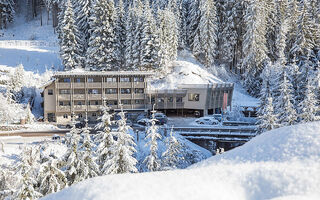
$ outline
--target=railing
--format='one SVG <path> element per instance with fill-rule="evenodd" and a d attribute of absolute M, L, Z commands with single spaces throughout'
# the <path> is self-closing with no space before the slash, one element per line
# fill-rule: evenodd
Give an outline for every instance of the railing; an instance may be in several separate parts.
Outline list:
<path fill-rule="evenodd" d="M 58 112 L 70 112 L 71 108 L 70 106 L 58 106 L 57 109 Z"/>
<path fill-rule="evenodd" d="M 107 100 L 118 100 L 118 95 L 116 94 L 105 94 L 106 101 Z"/>
<path fill-rule="evenodd" d="M 134 99 L 145 99 L 145 94 L 134 94 Z"/>
<path fill-rule="evenodd" d="M 85 87 L 85 83 L 74 83 L 73 86 L 75 88 L 81 88 L 81 89 Z"/>
<path fill-rule="evenodd" d="M 132 95 L 130 94 L 121 94 L 120 97 L 120 99 L 131 99 L 132 97 Z"/>
<path fill-rule="evenodd" d="M 102 105 L 89 105 L 88 108 L 89 111 L 99 111 L 101 109 Z"/>
<path fill-rule="evenodd" d="M 143 82 L 134 82 L 134 87 L 137 88 L 144 88 L 145 87 L 145 83 Z"/>
<path fill-rule="evenodd" d="M 89 99 L 96 100 L 101 100 L 102 96 L 102 94 L 90 94 L 88 95 Z"/>
<path fill-rule="evenodd" d="M 101 88 L 102 84 L 101 82 L 89 82 L 91 83 L 87 83 L 87 87 L 92 88 Z"/>
<path fill-rule="evenodd" d="M 59 81 L 58 86 L 60 88 L 70 88 L 71 87 L 71 83 L 60 83 Z"/>
<path fill-rule="evenodd" d="M 131 88 L 132 87 L 132 83 L 130 82 L 120 82 L 119 85 L 120 88 Z"/>
<path fill-rule="evenodd" d="M 73 107 L 74 111 L 85 111 L 86 110 L 86 106 L 84 105 L 77 105 Z"/>
<path fill-rule="evenodd" d="M 71 99 L 71 95 L 69 94 L 59 94 L 58 99 L 61 100 L 70 100 Z"/>
<path fill-rule="evenodd" d="M 105 82 L 104 85 L 105 88 L 117 88 L 118 85 L 117 82 Z"/>
<path fill-rule="evenodd" d="M 41 41 L 35 41 L 17 40 L 8 40 L 4 41 L 0 41 L 0 47 L 16 46 L 27 47 L 57 47 L 59 46 L 58 43 L 53 42 Z"/>
<path fill-rule="evenodd" d="M 78 100 L 84 100 L 85 98 L 85 94 L 74 94 L 73 97 L 73 99 Z"/>

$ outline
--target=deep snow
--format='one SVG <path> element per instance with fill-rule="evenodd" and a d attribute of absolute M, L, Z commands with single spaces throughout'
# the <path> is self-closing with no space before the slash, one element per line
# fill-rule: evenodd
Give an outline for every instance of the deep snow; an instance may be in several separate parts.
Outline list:
<path fill-rule="evenodd" d="M 277 129 L 258 136 L 242 146 L 215 157 L 210 158 L 185 170 L 178 170 L 172 171 L 137 174 L 129 174 L 105 176 L 87 180 L 76 185 L 70 187 L 58 193 L 50 195 L 42 199 L 93 199 L 97 200 L 102 199 L 164 199 L 168 200 L 175 199 L 236 199 L 240 200 L 245 199 L 305 199 L 312 200 L 320 199 L 320 192 L 319 188 L 320 182 L 320 122 L 313 122 L 315 123 L 304 124 Z"/>

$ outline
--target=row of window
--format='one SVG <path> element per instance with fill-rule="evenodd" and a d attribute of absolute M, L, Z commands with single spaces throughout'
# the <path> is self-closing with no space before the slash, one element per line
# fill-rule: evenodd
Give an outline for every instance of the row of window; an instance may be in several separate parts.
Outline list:
<path fill-rule="evenodd" d="M 134 103 L 135 104 L 145 104 L 145 103 L 144 99 L 141 99 L 133 100 L 124 99 L 120 101 L 122 104 L 127 105 Z M 69 101 L 59 101 L 59 106 L 71 106 L 71 102 Z M 112 105 L 118 105 L 118 101 L 116 100 L 108 100 L 107 99 L 106 104 L 111 106 Z M 101 101 L 89 101 L 88 100 L 87 105 L 102 105 Z M 85 105 L 85 102 L 83 101 L 76 101 L 75 104 L 81 106 L 81 105 Z"/>
<path fill-rule="evenodd" d="M 83 118 L 83 114 L 82 113 L 78 113 L 80 114 L 77 114 L 78 119 L 79 118 Z M 97 113 L 92 113 L 91 115 L 92 117 L 96 117 L 97 115 Z M 64 114 L 63 117 L 63 118 L 67 119 L 68 118 L 68 114 Z M 72 117 L 71 114 L 70 117 Z"/>
<path fill-rule="evenodd" d="M 175 100 L 176 103 L 181 103 L 183 100 L 183 98 L 181 97 L 176 97 Z M 165 101 L 165 99 L 163 98 L 157 98 L 157 103 L 164 103 Z M 172 103 L 174 102 L 174 98 L 172 97 L 168 97 L 167 100 L 167 102 Z M 155 97 L 151 97 L 151 102 L 152 104 L 155 103 Z"/>
<path fill-rule="evenodd" d="M 118 93 L 118 89 L 116 88 L 108 88 L 106 89 L 105 90 L 105 94 L 116 94 Z M 120 91 L 121 94 L 130 94 L 132 93 L 132 89 L 130 88 L 121 88 Z M 89 89 L 88 92 L 88 94 L 101 94 L 101 90 L 99 89 Z M 69 89 L 60 89 L 59 92 L 59 94 L 70 94 L 71 92 L 71 90 Z M 142 88 L 135 88 L 134 91 L 135 94 L 144 94 L 144 89 Z M 74 94 L 83 94 L 85 93 L 84 90 L 76 90 L 75 89 Z M 53 95 L 53 90 L 51 89 L 48 90 L 48 95 Z"/>
<path fill-rule="evenodd" d="M 142 77 L 120 77 L 119 81 L 122 82 L 144 82 L 144 78 Z M 90 76 L 87 80 L 87 82 L 91 83 L 94 82 L 100 82 L 103 80 L 100 78 L 90 78 Z M 116 77 L 107 77 L 106 79 L 105 77 L 105 82 L 117 82 L 118 80 L 118 78 Z M 74 82 L 79 83 L 85 82 L 85 79 L 83 78 L 76 78 L 75 77 Z M 69 78 L 65 78 L 61 80 L 62 82 L 69 83 L 71 82 L 71 79 Z"/>

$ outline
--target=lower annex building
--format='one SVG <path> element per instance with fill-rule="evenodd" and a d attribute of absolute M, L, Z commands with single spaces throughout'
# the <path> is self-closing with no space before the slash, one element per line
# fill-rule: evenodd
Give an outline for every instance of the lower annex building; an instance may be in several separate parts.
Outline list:
<path fill-rule="evenodd" d="M 220 113 L 228 107 L 231 109 L 231 104 L 234 87 L 233 83 L 205 84 L 185 84 L 177 85 L 176 89 L 161 90 L 153 89 L 148 89 L 149 79 L 154 73 L 139 71 L 124 71 L 90 72 L 74 72 L 57 72 L 47 84 L 43 86 L 43 98 L 44 120 L 48 122 L 55 122 L 59 124 L 65 124 L 70 123 L 73 112 L 77 121 L 84 121 L 87 115 L 89 122 L 96 121 L 104 104 L 108 105 L 113 110 L 116 112 L 120 110 L 119 101 L 123 105 L 123 109 L 129 113 L 148 113 L 154 105 L 155 109 L 170 115 L 176 115 L 183 116 L 192 115 L 196 112 L 201 116 L 209 114 Z"/>

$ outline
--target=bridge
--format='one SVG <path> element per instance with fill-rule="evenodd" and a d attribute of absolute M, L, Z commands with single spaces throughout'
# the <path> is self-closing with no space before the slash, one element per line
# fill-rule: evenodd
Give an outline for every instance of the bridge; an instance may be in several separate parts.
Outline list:
<path fill-rule="evenodd" d="M 229 150 L 233 148 L 241 145 L 248 141 L 257 135 L 257 130 L 256 126 L 222 126 L 220 127 L 173 127 L 173 131 L 183 136 L 187 139 L 209 150 L 214 153 L 217 148 L 224 148 L 225 150 Z M 170 133 L 171 128 L 163 128 L 166 134 Z"/>

